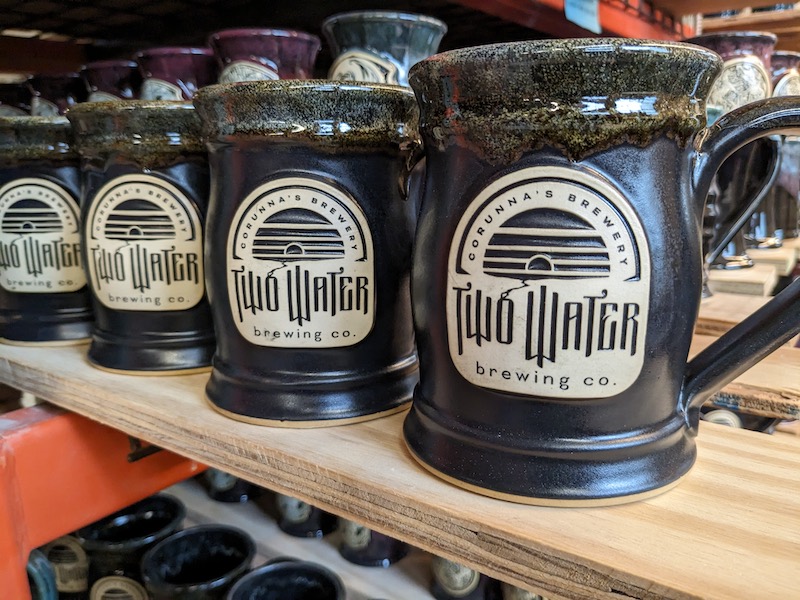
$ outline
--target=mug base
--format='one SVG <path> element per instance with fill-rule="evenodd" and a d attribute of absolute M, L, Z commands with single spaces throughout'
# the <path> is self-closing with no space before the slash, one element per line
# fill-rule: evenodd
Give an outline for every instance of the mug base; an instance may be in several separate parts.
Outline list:
<path fill-rule="evenodd" d="M 145 370 L 123 369 L 108 367 L 98 364 L 90 359 L 88 364 L 97 369 L 106 372 L 125 375 L 150 377 L 175 376 L 201 374 L 210 372 L 211 366 L 192 367 L 183 369 L 161 370 Z"/>
<path fill-rule="evenodd" d="M 621 496 L 585 499 L 567 499 L 526 496 L 502 492 L 497 490 L 481 487 L 455 478 L 433 467 L 416 454 L 409 444 L 404 440 L 411 456 L 425 469 L 437 477 L 454 486 L 485 496 L 513 503 L 547 507 L 578 508 L 587 508 L 620 505 L 639 501 L 658 496 L 679 485 L 688 474 L 688 473 L 665 485 L 648 491 Z"/>
<path fill-rule="evenodd" d="M 399 413 L 408 409 L 411 399 L 399 405 L 384 411 L 352 417 L 308 420 L 283 420 L 253 417 L 230 411 L 216 405 L 212 399 L 206 395 L 205 399 L 212 408 L 221 414 L 232 419 L 246 423 L 270 427 L 302 429 L 319 428 L 341 426 L 368 421 Z"/>
<path fill-rule="evenodd" d="M 11 339 L 0 337 L 0 343 L 8 345 L 27 347 L 60 347 L 75 346 L 88 344 L 92 339 L 88 336 L 80 338 L 56 340 L 32 341 Z"/>
<path fill-rule="evenodd" d="M 197 336 L 188 339 L 152 340 L 146 338 L 128 339 L 111 339 L 106 335 L 93 330 L 91 343 L 86 357 L 92 366 L 102 370 L 130 375 L 156 376 L 161 375 L 166 376 L 208 372 L 211 368 L 211 361 L 215 348 L 214 340 Z"/>

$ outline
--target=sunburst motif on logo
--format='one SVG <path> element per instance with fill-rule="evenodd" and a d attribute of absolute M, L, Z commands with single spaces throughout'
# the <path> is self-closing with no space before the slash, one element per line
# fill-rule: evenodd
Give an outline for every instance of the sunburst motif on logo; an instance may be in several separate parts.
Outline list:
<path fill-rule="evenodd" d="M 339 232 L 332 222 L 320 214 L 304 209 L 288 209 L 267 217 L 256 232 L 252 250 L 252 257 L 259 260 L 290 261 L 302 260 L 306 261 L 340 259 L 345 258 L 344 243 Z"/>

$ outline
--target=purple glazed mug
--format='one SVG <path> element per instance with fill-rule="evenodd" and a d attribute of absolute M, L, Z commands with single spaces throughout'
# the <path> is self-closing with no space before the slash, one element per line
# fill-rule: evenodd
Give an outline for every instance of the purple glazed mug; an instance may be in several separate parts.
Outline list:
<path fill-rule="evenodd" d="M 209 38 L 209 45 L 213 48 L 221 68 L 219 83 L 230 83 L 240 81 L 286 79 L 308 79 L 312 77 L 314 63 L 321 46 L 320 39 L 316 36 L 298 30 L 268 29 L 231 29 L 213 33 Z"/>
<path fill-rule="evenodd" d="M 136 62 L 128 60 L 107 60 L 88 63 L 81 68 L 81 74 L 86 84 L 89 93 L 88 102 L 127 100 L 137 98 L 142 82 L 142 78 Z"/>
<path fill-rule="evenodd" d="M 68 108 L 86 99 L 87 93 L 83 81 L 78 73 L 50 73 L 46 74 L 37 74 L 30 77 L 27 81 L 32 93 L 31 110 L 31 116 L 52 116 L 63 115 Z"/>
<path fill-rule="evenodd" d="M 138 51 L 135 56 L 144 79 L 139 95 L 142 100 L 191 100 L 199 88 L 215 83 L 216 79 L 216 61 L 212 50 L 207 48 L 179 47 L 161 47 Z"/>

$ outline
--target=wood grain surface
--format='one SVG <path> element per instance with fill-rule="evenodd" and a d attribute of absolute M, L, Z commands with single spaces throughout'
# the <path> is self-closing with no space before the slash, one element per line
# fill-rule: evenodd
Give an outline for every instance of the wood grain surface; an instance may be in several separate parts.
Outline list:
<path fill-rule="evenodd" d="M 695 332 L 702 335 L 709 335 L 718 336 L 724 333 L 768 302 L 770 297 L 728 293 L 716 293 L 701 301 Z"/>
<path fill-rule="evenodd" d="M 746 294 L 758 296 L 767 296 L 771 294 L 778 281 L 777 269 L 773 265 L 755 264 L 753 267 L 735 270 L 726 270 L 710 269 L 709 274 L 709 286 L 713 293 L 723 293 Z"/>
<path fill-rule="evenodd" d="M 209 408 L 202 397 L 207 375 L 150 378 L 106 373 L 90 367 L 84 358 L 85 347 L 40 349 L 0 346 L 0 380 L 151 442 L 283 493 L 291 494 L 337 514 L 554 599 L 602 600 L 639 598 L 780 599 L 796 598 L 800 579 L 800 441 L 791 436 L 778 437 L 703 423 L 698 438 L 699 460 L 687 477 L 675 489 L 648 500 L 614 507 L 577 509 L 526 507 L 481 496 L 456 488 L 428 474 L 410 458 L 400 436 L 403 414 L 338 428 L 295 430 L 262 427 L 228 419 Z"/>

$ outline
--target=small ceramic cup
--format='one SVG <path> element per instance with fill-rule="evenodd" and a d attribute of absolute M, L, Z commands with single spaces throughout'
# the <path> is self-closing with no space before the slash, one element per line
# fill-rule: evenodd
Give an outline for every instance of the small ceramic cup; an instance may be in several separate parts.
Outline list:
<path fill-rule="evenodd" d="M 208 40 L 209 46 L 214 50 L 220 65 L 219 83 L 230 83 L 240 81 L 285 79 L 308 79 L 312 77 L 314 63 L 321 46 L 319 37 L 301 31 L 280 29 L 231 29 L 213 33 Z"/>
<path fill-rule="evenodd" d="M 181 528 L 186 509 L 179 500 L 166 494 L 158 494 L 127 507 L 77 531 L 76 536 L 89 557 L 89 576 L 90 598 L 100 600 L 119 597 L 128 600 L 147 600 L 147 594 L 142 584 L 141 559 L 147 550 Z"/>
<path fill-rule="evenodd" d="M 342 581 L 334 572 L 319 564 L 305 561 L 287 560 L 279 562 L 272 561 L 253 570 L 238 581 L 229 591 L 226 600 L 337 600 L 345 600 L 346 594 Z"/>
<path fill-rule="evenodd" d="M 505 582 L 501 582 L 502 600 L 548 600 L 547 598 L 541 595 L 528 591 Z"/>
<path fill-rule="evenodd" d="M 255 553 L 255 544 L 248 534 L 236 528 L 224 525 L 204 525 L 189 528 L 169 536 L 148 550 L 142 560 L 141 566 L 145 586 L 151 600 L 216 600 L 225 598 L 227 592 L 236 581 L 247 572 Z"/>
<path fill-rule="evenodd" d="M 86 269 L 95 309 L 96 319 L 88 356 L 92 365 L 109 370 L 143 374 L 171 374 L 208 369 L 216 342 L 204 283 L 203 234 L 209 190 L 207 155 L 200 137 L 199 122 L 190 103 L 134 100 L 125 102 L 85 103 L 69 112 L 82 162 L 83 192 L 82 237 L 85 244 Z"/>
<path fill-rule="evenodd" d="M 435 555 L 430 563 L 433 575 L 430 590 L 436 600 L 501 600 L 500 582 L 493 579 L 459 563 Z"/>
<path fill-rule="evenodd" d="M 82 599 L 88 597 L 89 587 L 88 577 L 89 561 L 87 554 L 76 537 L 72 535 L 65 535 L 47 544 L 40 549 L 46 558 L 53 566 L 57 593 L 59 599 Z"/>
<path fill-rule="evenodd" d="M 216 82 L 217 75 L 216 62 L 213 51 L 208 48 L 182 47 L 159 47 L 139 51 L 135 55 L 135 59 L 139 66 L 143 79 L 139 96 L 143 100 L 190 100 L 199 89 Z"/>
<path fill-rule="evenodd" d="M 87 101 L 92 102 L 126 100 L 137 98 L 142 82 L 142 77 L 136 62 L 128 60 L 107 60 L 91 62 L 83 66 L 80 73 L 86 84 L 89 93 Z"/>
<path fill-rule="evenodd" d="M 4 342 L 20 344 L 65 344 L 82 343 L 88 338 L 93 319 L 82 258 L 80 236 L 80 176 L 78 159 L 69 122 L 63 117 L 28 117 L 0 117 L 0 337 Z"/>
<path fill-rule="evenodd" d="M 32 93 L 31 108 L 31 116 L 55 116 L 65 114 L 68 109 L 78 103 L 86 100 L 87 92 L 81 76 L 77 73 L 44 73 L 31 76 L 27 81 Z"/>
<path fill-rule="evenodd" d="M 6 83 L 0 84 L 0 117 L 5 117 L 26 116 L 30 115 L 31 107 L 32 93 L 30 87 L 24 82 Z"/>
<path fill-rule="evenodd" d="M 408 71 L 414 64 L 436 52 L 440 42 L 447 31 L 446 23 L 429 16 L 398 12 L 370 10 L 348 12 L 331 16 L 323 21 L 322 31 L 334 51 L 335 59 L 329 71 L 329 79 L 408 85 Z"/>
<path fill-rule="evenodd" d="M 295 537 L 320 538 L 336 529 L 337 517 L 292 496 L 281 494 L 275 494 L 275 501 L 278 514 L 277 524 L 282 531 Z"/>
<path fill-rule="evenodd" d="M 341 533 L 341 542 L 339 548 L 340 553 L 347 561 L 364 566 L 387 567 L 405 557 L 410 550 L 410 546 L 399 540 L 372 530 L 363 525 L 351 520 L 339 518 L 339 529 Z"/>

